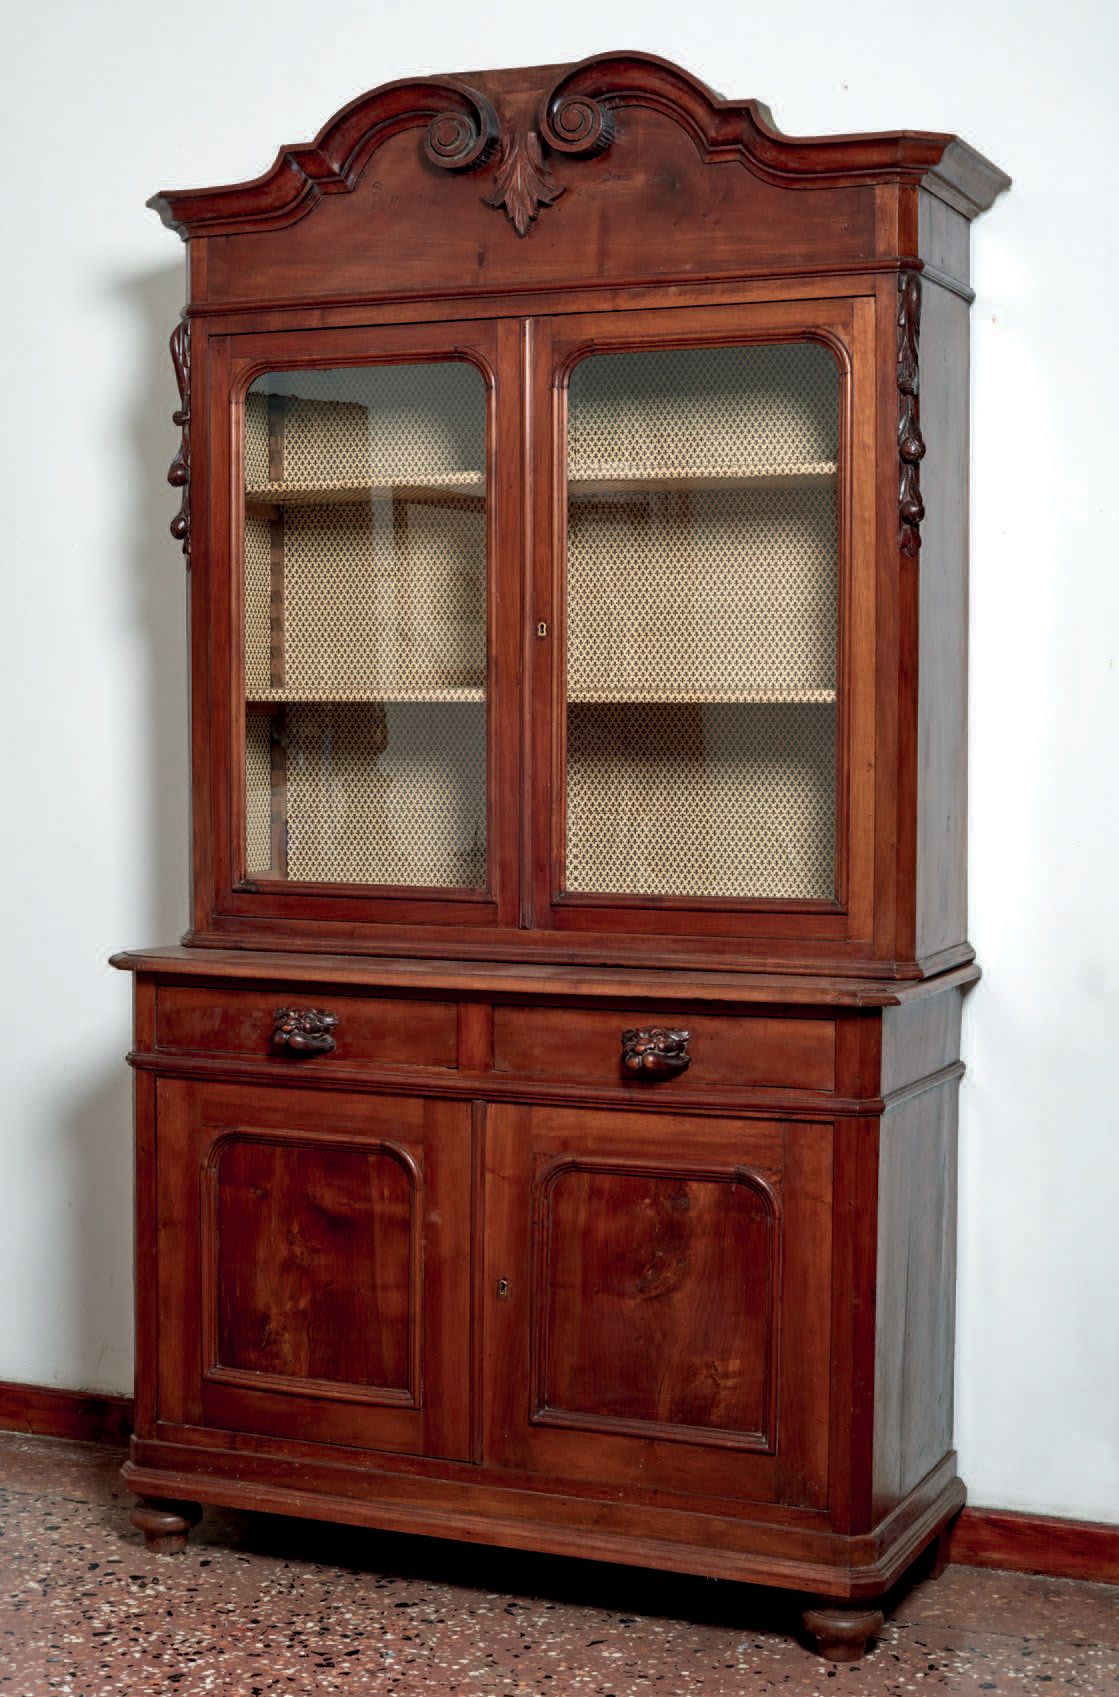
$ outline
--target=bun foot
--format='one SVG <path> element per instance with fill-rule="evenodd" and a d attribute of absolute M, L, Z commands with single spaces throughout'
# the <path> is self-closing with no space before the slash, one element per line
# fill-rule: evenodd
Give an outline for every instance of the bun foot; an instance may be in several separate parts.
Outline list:
<path fill-rule="evenodd" d="M 811 1607 L 803 1612 L 802 1618 L 805 1630 L 815 1638 L 819 1654 L 824 1658 L 837 1662 L 855 1662 L 863 1656 L 868 1642 L 883 1626 L 884 1614 L 875 1608 Z"/>
<path fill-rule="evenodd" d="M 201 1505 L 188 1502 L 147 1499 L 143 1499 L 133 1508 L 130 1518 L 133 1525 L 143 1532 L 147 1548 L 160 1553 L 176 1553 L 185 1549 L 191 1529 L 195 1526 L 201 1517 Z"/>

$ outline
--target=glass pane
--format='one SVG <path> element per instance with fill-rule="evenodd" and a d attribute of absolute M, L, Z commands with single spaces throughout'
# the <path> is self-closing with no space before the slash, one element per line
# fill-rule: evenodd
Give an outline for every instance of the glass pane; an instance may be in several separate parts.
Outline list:
<path fill-rule="evenodd" d="M 839 385 L 837 362 L 823 345 L 804 342 L 591 355 L 574 367 L 569 388 L 567 606 L 567 890 L 727 898 L 828 898 L 834 894 L 838 547 L 837 480 Z"/>
<path fill-rule="evenodd" d="M 481 372 L 463 361 L 269 373 L 252 384 L 245 405 L 245 523 L 246 865 L 249 875 L 306 881 L 479 889 L 486 884 L 486 394 Z"/>

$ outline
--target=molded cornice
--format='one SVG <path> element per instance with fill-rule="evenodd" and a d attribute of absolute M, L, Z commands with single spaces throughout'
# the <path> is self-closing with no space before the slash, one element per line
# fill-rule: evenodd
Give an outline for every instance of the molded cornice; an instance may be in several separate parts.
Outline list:
<path fill-rule="evenodd" d="M 614 144 L 616 112 L 638 107 L 667 116 L 689 135 L 703 159 L 711 163 L 737 162 L 777 187 L 816 189 L 861 183 L 907 183 L 922 186 L 971 218 L 989 206 L 1010 178 L 961 140 L 948 134 L 910 131 L 796 138 L 782 134 L 762 102 L 724 100 L 680 67 L 655 56 L 630 51 L 599 54 L 562 70 L 558 79 L 541 89 L 536 129 L 503 133 L 498 109 L 483 88 L 451 76 L 394 81 L 357 98 L 329 121 L 312 143 L 282 149 L 270 169 L 254 181 L 226 187 L 162 192 L 148 203 L 184 238 L 282 228 L 306 214 L 323 194 L 352 191 L 373 154 L 390 138 L 412 128 L 424 128 L 423 149 L 430 165 L 465 172 L 485 166 L 502 147 L 497 170 L 510 174 L 510 161 L 525 156 L 554 195 L 537 197 L 537 206 L 558 198 L 563 189 L 552 184 L 541 149 L 559 156 L 589 156 Z M 485 197 L 490 205 L 506 205 L 509 198 L 500 187 Z M 518 216 L 506 206 L 523 235 L 536 211 Z"/>
<path fill-rule="evenodd" d="M 424 149 L 432 163 L 448 168 L 469 170 L 491 156 L 500 135 L 497 115 L 488 98 L 450 76 L 392 82 L 358 97 L 329 120 L 312 143 L 282 148 L 268 171 L 250 182 L 217 188 L 159 192 L 147 202 L 182 238 L 280 228 L 299 219 L 325 194 L 352 191 L 373 154 L 390 138 L 413 127 L 428 126 Z"/>

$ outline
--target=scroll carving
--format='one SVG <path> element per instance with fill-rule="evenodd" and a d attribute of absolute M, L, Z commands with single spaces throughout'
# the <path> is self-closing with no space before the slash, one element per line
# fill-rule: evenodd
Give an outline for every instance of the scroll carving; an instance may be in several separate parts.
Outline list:
<path fill-rule="evenodd" d="M 180 407 L 172 415 L 172 422 L 181 428 L 180 446 L 168 470 L 167 481 L 173 488 L 182 489 L 180 507 L 169 527 L 173 537 L 182 544 L 182 550 L 189 567 L 191 542 L 189 492 L 191 452 L 190 371 L 191 367 L 190 322 L 184 318 L 175 326 L 170 339 L 170 351 L 180 398 Z"/>
<path fill-rule="evenodd" d="M 541 128 L 544 139 L 554 151 L 581 156 L 595 155 L 606 150 L 614 139 L 615 124 L 613 111 L 587 94 L 554 94 L 547 103 Z"/>
<path fill-rule="evenodd" d="M 467 99 L 464 94 L 462 108 L 439 113 L 430 122 L 425 132 L 423 146 L 425 155 L 432 164 L 447 170 L 471 170 L 485 162 L 497 146 L 499 131 L 498 119 L 492 105 L 476 92 Z"/>
<path fill-rule="evenodd" d="M 690 1037 L 689 1030 L 654 1027 L 624 1030 L 622 1034 L 622 1063 L 629 1070 L 655 1077 L 682 1072 L 689 1067 L 692 1058 L 687 1047 Z"/>
<path fill-rule="evenodd" d="M 899 396 L 898 446 L 900 467 L 899 496 L 899 548 L 902 553 L 915 558 L 920 548 L 920 525 L 925 513 L 920 487 L 920 463 L 927 450 L 920 428 L 919 370 L 919 339 L 921 304 L 921 285 L 919 275 L 903 271 L 898 278 L 899 300 L 897 319 L 897 380 Z"/>
<path fill-rule="evenodd" d="M 486 204 L 506 211 L 518 235 L 523 237 L 543 206 L 553 204 L 565 191 L 552 175 L 544 159 L 539 138 L 533 130 L 514 136 L 503 145 L 501 161 L 492 193 L 484 197 Z"/>
<path fill-rule="evenodd" d="M 336 1047 L 333 1032 L 338 1023 L 338 1016 L 319 1009 L 306 1009 L 282 1008 L 275 1011 L 274 1018 L 273 1043 L 278 1047 L 287 1048 L 297 1053 L 331 1053 Z"/>

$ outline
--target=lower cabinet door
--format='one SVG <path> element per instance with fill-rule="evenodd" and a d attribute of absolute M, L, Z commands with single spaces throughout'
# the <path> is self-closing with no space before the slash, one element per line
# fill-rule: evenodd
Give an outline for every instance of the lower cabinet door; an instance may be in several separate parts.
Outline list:
<path fill-rule="evenodd" d="M 537 1474 L 643 1492 L 669 1491 L 816 1507 L 826 1504 L 832 1243 L 832 1127 L 828 1125 L 541 1107 L 490 1107 L 486 1133 L 486 1461 Z"/>
<path fill-rule="evenodd" d="M 158 1416 L 159 1422 L 466 1459 L 470 1452 L 470 1259 L 473 1162 L 469 1105 L 450 1102 L 242 1085 L 160 1081 L 157 1093 L 156 1175 L 158 1318 Z"/>

